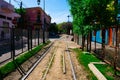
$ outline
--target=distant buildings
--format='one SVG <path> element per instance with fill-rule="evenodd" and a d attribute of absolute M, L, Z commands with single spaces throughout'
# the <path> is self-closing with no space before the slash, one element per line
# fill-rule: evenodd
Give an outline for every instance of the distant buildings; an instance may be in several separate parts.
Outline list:
<path fill-rule="evenodd" d="M 110 46 L 115 47 L 116 45 L 116 27 L 112 27 L 110 28 L 105 30 L 106 34 L 105 32 L 105 44 Z M 96 34 L 95 36 L 95 31 L 92 32 L 92 41 L 95 41 L 95 37 L 96 38 L 96 42 L 99 43 L 103 44 L 102 43 L 102 30 L 98 30 L 97 32 L 96 30 Z M 119 40 L 120 36 L 118 35 L 118 43 L 120 43 L 120 38 Z M 118 33 L 119 34 L 119 30 Z"/>
<path fill-rule="evenodd" d="M 7 38 L 9 35 L 10 37 L 10 32 L 9 28 L 15 27 L 14 26 L 13 22 L 14 20 L 14 19 L 22 17 L 24 21 L 21 23 L 20 24 L 20 20 L 18 21 L 17 22 L 18 26 L 17 24 L 16 28 L 25 28 L 27 29 L 28 27 L 34 30 L 37 29 L 41 30 L 42 32 L 43 28 L 43 25 L 45 22 L 44 29 L 46 32 L 51 22 L 51 17 L 44 12 L 44 10 L 43 10 L 39 7 L 25 8 L 25 13 L 24 15 L 20 15 L 16 13 L 15 14 L 14 7 L 14 6 L 3 0 L 0 0 L 0 39 L 1 41 L 2 37 Z M 21 25 L 22 23 L 22 27 Z"/>
<path fill-rule="evenodd" d="M 48 29 L 49 26 L 51 22 L 51 17 L 45 13 L 40 7 L 32 7 L 32 8 L 26 8 L 25 10 L 26 10 L 26 13 L 25 16 L 28 22 L 28 26 L 33 28 L 32 29 L 42 29 L 43 28 L 43 25 L 45 23 L 45 29 Z M 44 20 L 45 19 L 45 20 Z M 45 21 L 45 22 L 44 21 Z"/>
<path fill-rule="evenodd" d="M 5 28 L 12 28 L 14 25 L 12 22 L 13 19 L 17 17 L 20 17 L 20 15 L 14 12 L 14 6 L 10 4 L 3 0 L 0 0 L 0 39 L 4 37 L 5 38 L 7 38 L 10 32 L 10 30 Z"/>

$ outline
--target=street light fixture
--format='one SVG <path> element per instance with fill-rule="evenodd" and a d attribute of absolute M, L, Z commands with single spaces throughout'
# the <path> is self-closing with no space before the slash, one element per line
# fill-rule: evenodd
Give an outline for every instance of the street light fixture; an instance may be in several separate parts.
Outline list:
<path fill-rule="evenodd" d="M 69 18 L 72 16 L 68 15 L 67 18 L 68 16 L 68 21 L 69 23 Z"/>
<path fill-rule="evenodd" d="M 37 0 L 38 5 L 40 5 L 40 0 Z"/>
<path fill-rule="evenodd" d="M 43 29 L 42 27 L 43 31 L 43 43 L 45 43 L 45 0 L 43 2 L 44 15 L 43 24 Z M 40 0 L 37 0 L 38 5 L 40 5 Z"/>

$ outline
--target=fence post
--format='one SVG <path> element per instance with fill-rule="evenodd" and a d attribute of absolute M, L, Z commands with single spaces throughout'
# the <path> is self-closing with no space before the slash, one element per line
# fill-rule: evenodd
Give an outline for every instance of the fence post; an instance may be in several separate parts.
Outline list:
<path fill-rule="evenodd" d="M 14 62 L 15 56 L 15 45 L 14 32 L 14 28 L 11 28 L 11 56 Z"/>
<path fill-rule="evenodd" d="M 29 39 L 30 39 L 29 34 L 30 32 L 29 31 L 30 29 L 29 28 L 27 29 L 28 35 L 27 33 L 28 39 L 27 37 L 28 47 L 28 52 L 30 50 Z"/>
<path fill-rule="evenodd" d="M 22 39 L 22 54 L 23 52 L 23 44 L 24 46 L 23 41 L 23 29 L 21 29 L 22 33 L 21 37 Z"/>
<path fill-rule="evenodd" d="M 31 49 L 32 51 L 32 28 L 30 28 L 30 39 L 31 41 L 30 40 Z"/>
<path fill-rule="evenodd" d="M 39 28 L 38 30 L 38 46 L 39 44 L 39 34 L 40 36 Z"/>

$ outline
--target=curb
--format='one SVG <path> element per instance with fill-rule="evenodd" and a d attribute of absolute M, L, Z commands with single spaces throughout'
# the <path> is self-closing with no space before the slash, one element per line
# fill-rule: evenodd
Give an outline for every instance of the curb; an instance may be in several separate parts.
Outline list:
<path fill-rule="evenodd" d="M 93 73 L 97 78 L 99 80 L 107 80 L 103 74 L 96 68 L 94 64 L 106 64 L 103 62 L 92 62 L 88 64 L 88 66 Z"/>

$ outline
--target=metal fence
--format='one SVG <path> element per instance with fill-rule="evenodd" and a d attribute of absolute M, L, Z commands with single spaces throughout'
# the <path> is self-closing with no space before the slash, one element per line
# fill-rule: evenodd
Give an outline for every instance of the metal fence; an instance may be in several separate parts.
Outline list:
<path fill-rule="evenodd" d="M 7 60 L 8 60 L 12 58 L 12 53 L 14 50 L 15 56 L 16 56 L 23 53 L 24 52 L 30 50 L 32 50 L 32 48 L 37 46 L 41 43 L 43 42 L 43 36 L 42 32 L 43 34 L 42 30 L 37 30 L 39 29 L 33 30 L 31 28 L 25 29 L 9 28 L 6 28 L 0 27 L 0 64 L 6 61 Z M 45 39 L 47 42 L 48 38 L 48 32 L 45 32 Z"/>

